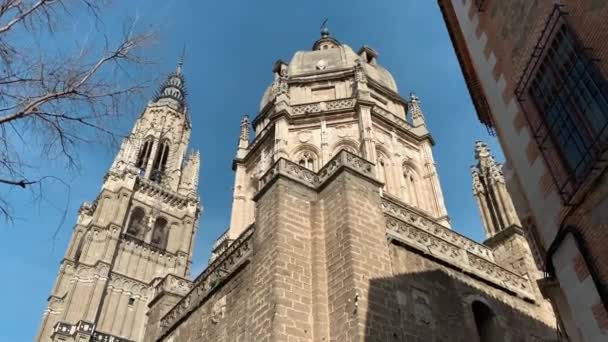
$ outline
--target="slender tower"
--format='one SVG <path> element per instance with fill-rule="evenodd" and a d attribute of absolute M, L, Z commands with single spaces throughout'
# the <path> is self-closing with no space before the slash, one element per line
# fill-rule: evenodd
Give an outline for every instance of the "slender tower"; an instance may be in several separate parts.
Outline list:
<path fill-rule="evenodd" d="M 485 143 L 477 141 L 475 145 L 475 156 L 477 163 L 472 169 L 473 192 L 478 204 L 486 236 L 485 244 L 493 250 L 495 260 L 505 267 L 515 272 L 533 279 L 539 278 L 540 274 L 534 261 L 532 252 L 528 243 L 524 236 L 525 231 L 516 212 L 510 195 L 507 190 L 501 163 L 496 162 Z"/>
<path fill-rule="evenodd" d="M 194 238 L 201 209 L 197 191 L 200 162 L 200 156 L 197 151 L 186 156 L 191 132 L 191 125 L 186 108 L 184 80 L 180 61 L 176 71 L 168 76 L 156 95 L 136 121 L 131 133 L 123 142 L 105 178 L 99 195 L 93 203 L 85 203 L 81 206 L 73 234 L 50 296 L 37 337 L 37 341 L 141 341 L 145 331 L 149 301 L 154 294 L 153 287 L 161 278 L 170 276 L 179 281 L 189 277 Z"/>

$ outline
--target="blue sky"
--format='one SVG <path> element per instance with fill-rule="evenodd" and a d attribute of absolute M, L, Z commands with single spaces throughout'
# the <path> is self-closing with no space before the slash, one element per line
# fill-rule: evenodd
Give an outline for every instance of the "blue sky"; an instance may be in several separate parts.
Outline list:
<path fill-rule="evenodd" d="M 474 162 L 473 151 L 474 141 L 480 139 L 488 142 L 499 161 L 504 159 L 495 139 L 488 135 L 477 119 L 437 4 L 430 0 L 360 1 L 173 1 L 141 0 L 115 3 L 107 12 L 121 15 L 103 17 L 109 33 L 117 33 L 125 17 L 137 18 L 137 27 L 155 26 L 161 31 L 158 43 L 147 50 L 147 55 L 159 63 L 143 71 L 146 78 L 155 78 L 172 71 L 184 45 L 188 51 L 184 68 L 189 94 L 189 106 L 193 124 L 191 147 L 201 150 L 202 166 L 199 188 L 204 210 L 198 233 L 193 261 L 194 277 L 206 265 L 212 242 L 228 226 L 233 176 L 230 166 L 237 144 L 240 117 L 244 114 L 256 115 L 262 93 L 272 79 L 272 65 L 278 58 L 289 61 L 295 51 L 310 48 L 319 35 L 319 27 L 324 18 L 329 18 L 328 25 L 333 36 L 356 50 L 365 43 L 379 52 L 379 60 L 395 77 L 402 96 L 414 90 L 419 97 L 435 142 L 434 154 L 446 202 L 454 229 L 479 241 L 482 237 L 482 228 L 471 190 L 470 167 Z M 9 309 L 0 311 L 0 341 L 29 341 L 35 335 L 76 218 L 81 202 L 94 200 L 116 150 L 94 145 L 81 148 L 82 168 L 77 172 L 65 172 L 61 165 L 47 164 L 44 173 L 61 175 L 70 185 L 69 199 L 64 187 L 49 185 L 45 192 L 48 200 L 34 201 L 22 190 L 0 188 L 1 195 L 9 195 L 19 219 L 12 225 L 0 221 L 0 267 L 5 275 L 0 283 L 0 293 L 5 294 L 4 307 Z M 127 113 L 120 125 L 128 128 L 155 90 L 152 86 L 133 113 Z M 72 36 L 91 25 L 75 20 L 69 32 L 58 33 Z M 57 229 L 65 206 L 68 210 L 65 222 Z"/>

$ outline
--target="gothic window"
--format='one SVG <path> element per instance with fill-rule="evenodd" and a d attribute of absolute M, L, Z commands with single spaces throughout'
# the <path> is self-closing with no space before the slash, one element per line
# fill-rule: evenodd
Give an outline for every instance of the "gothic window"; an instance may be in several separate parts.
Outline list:
<path fill-rule="evenodd" d="M 153 146 L 153 142 L 152 138 L 147 138 L 139 152 L 137 161 L 135 166 L 141 170 L 141 174 L 142 176 L 144 171 L 145 173 L 146 166 L 148 162 L 151 152 Z"/>
<path fill-rule="evenodd" d="M 380 156 L 377 161 L 377 172 L 379 180 L 384 184 L 383 188 L 386 192 L 388 189 L 388 183 L 387 166 L 387 162 L 386 162 L 384 157 Z"/>
<path fill-rule="evenodd" d="M 164 141 L 164 142 L 160 144 L 157 150 L 152 169 L 151 178 L 154 182 L 160 183 L 162 179 L 165 174 L 166 169 L 166 165 L 169 153 L 170 145 L 168 141 Z"/>
<path fill-rule="evenodd" d="M 403 165 L 403 173 L 405 190 L 405 194 L 410 205 L 420 208 L 421 204 L 419 200 L 420 192 L 420 185 L 418 181 L 418 176 L 415 170 L 411 166 L 407 165 Z"/>
<path fill-rule="evenodd" d="M 127 230 L 127 234 L 128 234 L 142 240 L 144 239 L 145 231 L 146 226 L 144 222 L 145 213 L 143 209 L 139 207 L 135 207 L 132 211 Z"/>
<path fill-rule="evenodd" d="M 167 223 L 168 223 L 166 219 L 162 217 L 158 217 L 155 222 L 154 226 L 151 240 L 151 244 L 162 249 L 166 248 L 168 231 L 167 227 Z"/>
<path fill-rule="evenodd" d="M 299 155 L 298 162 L 299 165 L 313 171 L 316 171 L 317 164 L 317 160 L 316 156 L 313 152 L 309 151 L 304 151 Z"/>
<path fill-rule="evenodd" d="M 472 304 L 472 309 L 476 326 L 479 339 L 480 342 L 498 342 L 503 341 L 497 322 L 496 317 L 493 311 L 485 304 L 479 301 L 474 301 Z"/>

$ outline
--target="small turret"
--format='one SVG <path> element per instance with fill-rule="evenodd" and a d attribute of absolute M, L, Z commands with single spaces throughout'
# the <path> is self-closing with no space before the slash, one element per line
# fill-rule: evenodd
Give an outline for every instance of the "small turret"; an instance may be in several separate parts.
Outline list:
<path fill-rule="evenodd" d="M 414 127 L 425 126 L 425 120 L 420 104 L 421 104 L 419 99 L 412 91 L 410 94 L 409 106 L 408 106 L 412 121 L 412 124 Z"/>
<path fill-rule="evenodd" d="M 497 234 L 501 231 L 511 226 L 521 226 L 520 221 L 515 212 L 514 206 L 506 188 L 504 176 L 502 170 L 502 165 L 496 162 L 486 144 L 478 140 L 475 144 L 475 158 L 478 164 L 472 167 L 473 193 L 477 200 L 486 232 L 486 237 L 490 238 Z"/>

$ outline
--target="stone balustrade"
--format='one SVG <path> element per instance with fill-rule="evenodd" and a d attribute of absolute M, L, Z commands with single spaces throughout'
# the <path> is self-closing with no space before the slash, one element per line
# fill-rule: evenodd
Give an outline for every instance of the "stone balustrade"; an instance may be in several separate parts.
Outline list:
<path fill-rule="evenodd" d="M 407 121 L 400 117 L 378 106 L 374 106 L 372 109 L 372 113 L 377 115 L 386 119 L 397 126 L 405 130 L 411 130 L 411 125 Z"/>
<path fill-rule="evenodd" d="M 450 229 L 423 215 L 415 209 L 403 204 L 399 204 L 384 197 L 382 203 L 382 208 L 385 213 L 420 229 L 436 236 L 452 244 L 464 249 L 473 254 L 487 260 L 494 261 L 492 251 L 487 247 L 478 243 L 471 239 Z"/>
<path fill-rule="evenodd" d="M 448 264 L 469 274 L 473 274 L 482 279 L 521 297 L 534 301 L 535 298 L 530 280 L 494 263 L 491 251 L 486 247 L 468 239 L 447 228 L 440 225 L 412 210 L 384 199 L 382 204 L 385 215 L 387 234 L 387 238 L 400 242 L 443 261 Z"/>
<path fill-rule="evenodd" d="M 341 99 L 302 104 L 292 106 L 292 111 L 293 115 L 298 115 L 316 113 L 327 111 L 350 109 L 355 107 L 356 102 L 356 98 L 345 98 Z"/>
<path fill-rule="evenodd" d="M 221 282 L 235 271 L 248 260 L 253 248 L 252 238 L 255 228 L 252 224 L 218 257 L 192 282 L 192 289 L 160 320 L 161 332 L 161 336 L 164 336 L 171 328 L 174 324 L 197 308 L 200 304 L 207 300 L 209 295 Z"/>
<path fill-rule="evenodd" d="M 192 289 L 193 283 L 186 279 L 170 274 L 168 274 L 157 284 L 154 287 L 154 295 L 151 297 L 153 298 L 162 293 L 172 293 L 184 296 Z"/>
<path fill-rule="evenodd" d="M 280 175 L 291 179 L 309 187 L 316 189 L 321 186 L 341 168 L 347 168 L 369 178 L 375 179 L 374 164 L 346 150 L 342 150 L 335 155 L 329 162 L 324 165 L 319 172 L 315 172 L 286 159 L 281 158 L 271 166 L 269 170 L 259 179 L 258 186 L 258 194 L 274 179 Z"/>

